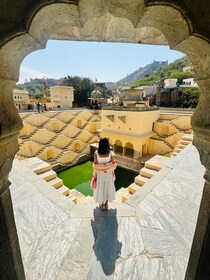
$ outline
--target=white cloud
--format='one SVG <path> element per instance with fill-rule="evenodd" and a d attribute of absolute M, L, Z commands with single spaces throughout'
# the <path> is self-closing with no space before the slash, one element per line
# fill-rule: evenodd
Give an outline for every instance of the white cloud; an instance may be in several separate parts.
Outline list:
<path fill-rule="evenodd" d="M 32 69 L 26 68 L 28 67 L 21 66 L 20 69 L 20 74 L 18 83 L 24 83 L 26 79 L 27 80 L 30 81 L 30 78 L 34 79 L 35 78 L 50 78 L 50 75 L 47 73 L 38 72 L 38 71 Z"/>

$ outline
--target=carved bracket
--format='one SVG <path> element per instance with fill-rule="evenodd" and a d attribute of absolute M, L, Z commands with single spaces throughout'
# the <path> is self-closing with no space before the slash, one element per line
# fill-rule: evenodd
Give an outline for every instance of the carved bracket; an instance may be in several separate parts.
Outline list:
<path fill-rule="evenodd" d="M 107 118 L 113 122 L 114 122 L 114 115 L 106 115 Z"/>
<path fill-rule="evenodd" d="M 118 117 L 124 124 L 126 121 L 126 116 L 118 116 Z"/>

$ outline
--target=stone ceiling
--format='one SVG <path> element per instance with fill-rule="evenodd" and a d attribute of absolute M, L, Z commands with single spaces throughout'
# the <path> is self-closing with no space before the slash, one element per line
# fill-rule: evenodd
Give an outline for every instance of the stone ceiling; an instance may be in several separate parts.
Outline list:
<path fill-rule="evenodd" d="M 114 0 L 64 0 L 60 1 L 44 0 L 37 0 L 33 1 L 21 0 L 17 1 L 13 0 L 9 1 L 3 0 L 0 4 L 0 37 L 2 42 L 6 42 L 12 37 L 29 32 L 32 21 L 37 13 L 51 4 L 70 4 L 72 7 L 72 16 L 69 12 L 69 17 L 74 16 L 75 20 L 66 21 L 61 27 L 58 23 L 58 29 L 49 36 L 54 39 L 97 41 L 104 41 L 127 42 L 171 45 L 170 38 L 165 38 L 165 34 L 163 29 L 160 28 L 164 25 L 170 30 L 173 36 L 173 29 L 177 29 L 181 31 L 180 26 L 184 25 L 186 19 L 190 33 L 206 38 L 210 38 L 210 29 L 208 28 L 210 24 L 210 6 L 208 1 L 186 0 L 184 2 L 179 0 L 168 1 L 164 0 L 134 0 L 130 1 Z M 56 13 L 64 12 L 58 8 Z M 52 14 L 52 21 L 55 20 Z M 165 21 L 169 19 L 168 23 Z"/>

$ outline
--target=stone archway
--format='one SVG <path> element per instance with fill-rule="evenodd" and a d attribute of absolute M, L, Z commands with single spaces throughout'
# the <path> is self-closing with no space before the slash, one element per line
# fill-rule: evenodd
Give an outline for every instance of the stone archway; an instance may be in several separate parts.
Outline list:
<path fill-rule="evenodd" d="M 116 140 L 114 144 L 114 148 L 113 146 L 114 150 L 114 152 L 117 154 L 122 155 L 123 153 L 123 149 L 122 142 L 120 140 Z"/>
<path fill-rule="evenodd" d="M 187 274 L 187 279 L 193 279 L 197 269 L 202 266 L 202 258 L 198 266 L 198 260 L 204 241 L 209 218 L 210 176 L 210 122 L 209 107 L 210 95 L 208 91 L 210 83 L 210 68 L 209 64 L 210 54 L 209 42 L 210 38 L 209 20 L 207 20 L 209 7 L 208 1 L 198 2 L 193 5 L 176 1 L 159 0 L 135 1 L 107 1 L 105 6 L 102 0 L 98 1 L 93 0 L 89 1 L 83 0 L 79 1 L 45 1 L 36 1 L 36 6 L 31 6 L 26 1 L 22 1 L 18 11 L 21 15 L 19 21 L 17 17 L 9 22 L 5 21 L 0 37 L 0 103 L 1 107 L 0 116 L 0 158 L 1 166 L 0 170 L 1 190 L 1 224 L 5 226 L 1 230 L 4 242 L 5 259 L 1 265 L 7 273 L 8 279 L 24 279 L 13 215 L 9 190 L 8 175 L 15 155 L 18 149 L 17 137 L 22 124 L 15 108 L 12 96 L 13 89 L 18 79 L 20 63 L 25 56 L 33 51 L 43 48 L 49 38 L 59 39 L 98 41 L 107 41 L 140 43 L 167 44 L 172 48 L 183 52 L 189 55 L 195 68 L 195 79 L 201 90 L 200 100 L 193 117 L 192 123 L 195 134 L 194 142 L 200 153 L 202 163 L 206 168 L 205 177 L 206 181 L 196 233 Z M 10 7 L 5 5 L 6 16 L 9 18 Z M 27 11 L 27 15 L 21 14 L 22 10 Z M 203 255 L 206 250 L 202 250 Z"/>
<path fill-rule="evenodd" d="M 128 141 L 125 145 L 125 156 L 132 158 L 133 158 L 134 154 L 134 152 L 133 145 L 129 142 Z"/>

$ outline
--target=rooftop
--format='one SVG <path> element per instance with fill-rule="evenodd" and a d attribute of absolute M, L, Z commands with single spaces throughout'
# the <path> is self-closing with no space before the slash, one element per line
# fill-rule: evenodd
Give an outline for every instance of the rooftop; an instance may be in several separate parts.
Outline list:
<path fill-rule="evenodd" d="M 105 110 L 109 110 L 122 111 L 148 111 L 159 110 L 159 107 L 155 106 L 156 107 L 143 106 L 145 107 L 137 107 L 121 106 L 105 106 L 101 109 Z"/>

